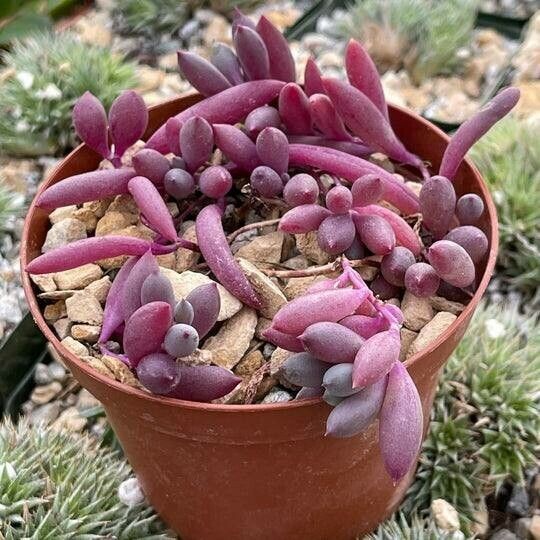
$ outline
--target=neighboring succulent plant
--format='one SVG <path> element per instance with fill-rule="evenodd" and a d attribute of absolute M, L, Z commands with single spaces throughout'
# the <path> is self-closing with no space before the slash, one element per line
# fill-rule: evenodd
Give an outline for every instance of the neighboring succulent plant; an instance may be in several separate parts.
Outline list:
<path fill-rule="evenodd" d="M 404 509 L 427 510 L 433 499 L 444 498 L 457 507 L 464 516 L 471 517 L 477 502 L 485 492 L 498 487 L 508 478 L 518 483 L 523 482 L 525 469 L 534 464 L 538 449 L 538 434 L 540 430 L 540 337 L 538 320 L 534 317 L 523 317 L 512 308 L 493 305 L 479 307 L 468 331 L 447 365 L 436 400 L 430 432 L 424 446 L 415 482 L 411 488 Z"/>
<path fill-rule="evenodd" d="M 477 4 L 476 0 L 390 0 L 382 2 L 378 0 L 357 0 L 340 19 L 334 30 L 345 39 L 353 38 L 363 42 L 381 72 L 391 69 L 396 70 L 405 66 L 413 81 L 419 83 L 428 78 L 454 69 L 458 63 L 457 51 L 470 42 L 474 26 Z M 408 51 L 405 57 L 403 51 Z"/>
<path fill-rule="evenodd" d="M 365 536 L 363 540 L 451 540 L 455 537 L 452 533 L 446 534 L 440 531 L 432 520 L 428 518 L 424 519 L 419 518 L 417 515 L 413 515 L 408 521 L 403 513 L 398 513 L 388 520 L 379 526 L 375 532 L 369 535 Z M 456 534 L 455 538 L 458 539 Z"/>
<path fill-rule="evenodd" d="M 61 538 L 116 538 L 126 540 L 138 538 L 165 540 L 174 538 L 151 509 L 142 502 L 129 507 L 119 499 L 118 491 L 121 484 L 131 476 L 132 472 L 127 463 L 114 452 L 100 447 L 88 437 L 55 431 L 42 427 L 32 427 L 24 420 L 15 426 L 7 419 L 0 423 L 0 530 L 6 540 L 14 540 L 22 538 L 38 538 L 42 540 L 57 540 Z"/>
<path fill-rule="evenodd" d="M 277 311 L 264 337 L 273 343 L 296 354 L 284 366 L 286 376 L 305 388 L 300 397 L 325 392 L 325 399 L 335 407 L 327 420 L 327 434 L 339 437 L 353 436 L 379 418 L 379 441 L 386 468 L 395 483 L 404 476 L 416 460 L 422 434 L 422 413 L 417 388 L 399 360 L 402 315 L 399 309 L 380 300 L 390 288 L 396 297 L 405 288 L 417 296 L 433 296 L 441 283 L 456 288 L 475 287 L 475 266 L 487 253 L 488 239 L 476 225 L 485 209 L 481 197 L 470 193 L 457 198 L 452 182 L 468 148 L 516 104 L 520 92 L 512 87 L 501 92 L 458 130 L 446 148 L 437 176 L 431 176 L 421 158 L 408 151 L 389 125 L 387 105 L 374 64 L 360 44 L 352 40 L 346 49 L 345 62 L 350 84 L 321 77 L 313 61 L 306 66 L 306 92 L 296 84 L 294 60 L 284 36 L 263 16 L 256 24 L 237 11 L 232 29 L 235 51 L 220 45 L 209 61 L 189 52 L 178 52 L 180 71 L 206 98 L 167 120 L 132 158 L 132 167 L 122 167 L 122 155 L 144 132 L 149 118 L 141 98 L 127 91 L 113 101 L 107 117 L 104 106 L 88 91 L 75 105 L 73 117 L 76 130 L 83 141 L 115 167 L 83 173 L 54 184 L 39 195 L 35 205 L 47 210 L 130 193 L 142 216 L 141 221 L 154 233 L 151 240 L 115 235 L 86 238 L 46 252 L 27 264 L 26 271 L 36 274 L 58 272 L 110 257 L 132 256 L 117 275 L 107 298 L 100 345 L 115 332 L 121 334 L 124 355 L 118 355 L 153 393 L 198 401 L 210 401 L 228 394 L 240 380 L 229 371 L 215 366 L 186 366 L 187 359 L 217 320 L 216 292 L 195 290 L 177 306 L 169 282 L 160 276 L 155 256 L 175 252 L 179 247 L 200 252 L 210 271 L 231 294 L 251 308 L 262 309 L 263 299 L 233 256 L 223 221 L 225 207 L 254 203 L 274 206 L 281 215 L 279 229 L 290 234 L 315 233 L 321 250 L 336 258 L 343 271 L 339 278 L 322 281 Z M 381 151 L 395 161 L 412 167 L 424 178 L 419 197 L 394 175 L 364 158 Z M 370 290 L 344 254 L 362 263 L 380 261 L 380 275 Z M 197 244 L 185 240 L 177 234 L 182 219 L 194 213 Z M 182 205 L 181 218 L 174 220 L 166 202 Z M 421 214 L 422 237 L 404 218 L 415 219 Z M 327 173 L 330 185 L 321 182 L 320 171 Z M 395 211 L 378 203 L 391 202 Z M 277 109 L 267 105 L 277 99 Z"/>
<path fill-rule="evenodd" d="M 540 192 L 540 124 L 509 118 L 499 124 L 483 139 L 472 148 L 471 156 L 491 189 L 498 210 L 500 238 L 498 262 L 499 271 L 498 275 L 530 298 L 540 286 L 540 250 L 538 242 L 540 235 L 540 205 L 537 197 Z"/>
<path fill-rule="evenodd" d="M 8 228 L 8 222 L 16 216 L 21 208 L 23 202 L 23 198 L 20 194 L 14 193 L 11 189 L 6 186 L 0 176 L 0 232 Z"/>
<path fill-rule="evenodd" d="M 71 111 L 77 98 L 86 91 L 93 92 L 108 106 L 120 91 L 134 83 L 134 67 L 106 49 L 80 42 L 75 37 L 66 33 L 38 35 L 13 44 L 12 50 L 4 54 L 3 61 L 12 74 L 0 86 L 0 148 L 5 154 L 34 156 L 60 153 L 76 145 L 76 138 L 71 128 Z"/>
<path fill-rule="evenodd" d="M 151 0 L 118 0 L 114 5 L 112 16 L 119 31 L 128 35 L 141 35 L 158 41 L 164 34 L 173 37 L 188 19 L 191 13 L 189 3 L 172 0 L 162 0 L 158 2 Z"/>

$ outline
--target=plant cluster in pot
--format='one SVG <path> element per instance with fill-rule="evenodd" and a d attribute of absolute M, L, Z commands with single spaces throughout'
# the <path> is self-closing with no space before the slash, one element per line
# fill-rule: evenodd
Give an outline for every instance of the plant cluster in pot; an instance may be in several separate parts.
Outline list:
<path fill-rule="evenodd" d="M 175 99 L 148 111 L 135 92 L 122 93 L 107 112 L 88 92 L 75 104 L 74 127 L 84 143 L 67 157 L 45 183 L 31 206 L 26 222 L 21 256 L 26 294 L 35 320 L 82 385 L 102 401 L 110 421 L 152 505 L 183 539 L 237 538 L 348 539 L 371 530 L 395 509 L 409 485 L 425 431 L 440 369 L 462 335 L 490 277 L 496 253 L 497 233 L 494 207 L 480 176 L 464 157 L 471 145 L 517 103 L 517 89 L 504 90 L 449 140 L 432 125 L 409 112 L 387 105 L 373 64 L 358 42 L 351 42 L 346 52 L 349 82 L 322 78 L 314 61 L 307 61 L 303 87 L 295 83 L 295 66 L 285 39 L 263 16 L 256 25 L 238 12 L 233 27 L 235 51 L 219 44 L 210 62 L 188 52 L 178 53 L 181 72 L 201 94 Z M 460 317 L 442 310 L 423 328 L 404 359 L 402 338 L 407 338 L 398 301 L 403 297 L 463 307 Z M 279 237 L 279 249 L 262 241 L 255 257 L 237 241 L 259 231 L 274 231 L 255 240 Z M 295 399 L 276 403 L 261 398 L 279 381 Z M 72 234 L 77 218 L 86 224 L 80 235 Z M 277 345 L 268 362 L 259 351 Z M 93 284 L 81 278 L 97 271 Z"/>

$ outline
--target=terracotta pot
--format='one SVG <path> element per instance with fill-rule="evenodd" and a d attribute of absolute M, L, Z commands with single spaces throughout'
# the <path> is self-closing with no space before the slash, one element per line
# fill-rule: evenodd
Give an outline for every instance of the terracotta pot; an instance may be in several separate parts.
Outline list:
<path fill-rule="evenodd" d="M 187 402 L 153 396 L 100 375 L 62 346 L 44 320 L 29 278 L 23 272 L 23 283 L 33 317 L 47 338 L 62 357 L 80 383 L 103 403 L 109 419 L 150 501 L 165 521 L 186 540 L 235 539 L 337 540 L 352 539 L 373 529 L 396 509 L 412 479 L 413 471 L 395 487 L 384 470 L 379 453 L 375 426 L 355 438 L 340 440 L 324 437 L 325 421 L 330 409 L 321 399 L 263 405 L 221 405 Z M 405 362 L 419 389 L 423 405 L 426 430 L 441 368 L 460 340 L 485 290 L 494 267 L 498 240 L 496 212 L 488 191 L 477 170 L 467 160 L 460 168 L 455 184 L 458 193 L 473 192 L 481 196 L 487 208 L 480 226 L 490 240 L 489 254 L 478 269 L 480 279 L 476 293 L 464 311 L 447 331 L 432 345 Z M 430 162 L 437 169 L 448 139 L 445 134 L 416 114 L 391 106 L 390 115 L 394 130 L 408 148 Z M 47 213 L 31 205 L 26 219 L 21 251 L 22 268 L 39 253 L 49 226 Z M 98 157 L 83 144 L 63 160 L 41 188 L 45 188 L 69 176 L 96 168 Z M 194 103 L 199 96 L 187 96 L 170 101 L 151 109 L 148 136 L 168 117 Z"/>

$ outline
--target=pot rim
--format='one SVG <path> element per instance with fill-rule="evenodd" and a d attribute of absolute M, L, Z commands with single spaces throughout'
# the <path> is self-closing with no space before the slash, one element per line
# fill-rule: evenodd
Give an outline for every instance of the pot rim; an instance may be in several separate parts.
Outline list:
<path fill-rule="evenodd" d="M 20 252 L 20 263 L 22 284 L 32 317 L 47 339 L 60 354 L 78 367 L 82 371 L 97 382 L 137 398 L 174 407 L 224 413 L 244 412 L 248 413 L 261 412 L 312 406 L 323 402 L 321 397 L 279 403 L 232 405 L 189 401 L 155 395 L 117 381 L 99 373 L 64 346 L 45 321 L 37 300 L 29 275 L 24 269 L 29 262 L 27 246 L 32 218 L 36 210 L 35 200 L 49 185 L 51 179 L 65 162 L 75 158 L 75 153 L 87 145 L 81 144 L 60 161 L 41 184 L 29 207 L 24 224 Z M 455 331 L 463 319 L 468 318 L 476 308 L 488 285 L 494 269 L 497 256 L 499 235 L 496 209 L 492 197 L 482 176 L 471 160 L 467 157 L 463 160 L 479 181 L 479 188 L 486 207 L 488 220 L 491 226 L 490 247 L 484 271 L 477 289 L 464 309 L 447 329 L 430 345 L 402 363 L 408 368 L 418 363 L 447 340 Z M 432 133 L 439 136 L 448 144 L 450 137 L 439 128 L 413 111 L 397 105 L 389 104 L 389 109 L 394 109 L 408 116 Z M 198 95 L 192 92 L 188 92 L 150 107 L 149 112 L 159 109 L 162 105 Z"/>

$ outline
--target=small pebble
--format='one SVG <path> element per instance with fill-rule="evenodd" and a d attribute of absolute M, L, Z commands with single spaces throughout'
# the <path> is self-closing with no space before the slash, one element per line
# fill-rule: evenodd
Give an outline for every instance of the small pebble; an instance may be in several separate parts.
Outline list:
<path fill-rule="evenodd" d="M 145 498 L 144 494 L 136 477 L 132 477 L 124 481 L 119 485 L 118 492 L 118 496 L 121 502 L 127 506 L 132 507 L 140 504 L 144 502 Z"/>
<path fill-rule="evenodd" d="M 293 396 L 288 392 L 284 390 L 276 388 L 273 388 L 263 399 L 260 403 L 266 404 L 273 403 L 286 402 L 292 400 Z"/>

